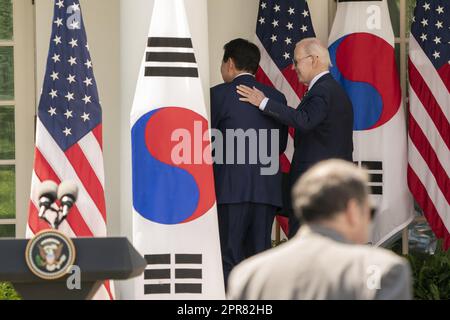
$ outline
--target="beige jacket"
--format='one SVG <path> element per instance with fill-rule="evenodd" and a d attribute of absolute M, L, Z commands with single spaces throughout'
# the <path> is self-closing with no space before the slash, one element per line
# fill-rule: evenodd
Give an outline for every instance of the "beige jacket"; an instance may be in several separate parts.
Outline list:
<path fill-rule="evenodd" d="M 246 260 L 235 268 L 231 274 L 228 285 L 228 298 L 233 299 L 255 300 L 264 299 L 280 299 L 284 300 L 297 299 L 408 299 L 412 299 L 411 273 L 410 266 L 406 260 L 387 250 L 363 245 L 356 245 L 347 243 L 342 236 L 332 230 L 317 226 L 303 226 L 296 237 L 282 245 Z"/>

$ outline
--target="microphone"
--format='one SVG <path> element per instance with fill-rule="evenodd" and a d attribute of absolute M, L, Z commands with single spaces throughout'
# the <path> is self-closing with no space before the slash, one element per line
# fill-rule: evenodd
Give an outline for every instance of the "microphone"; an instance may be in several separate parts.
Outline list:
<path fill-rule="evenodd" d="M 54 181 L 48 181 L 41 183 L 41 184 L 38 188 L 39 210 L 39 218 L 43 218 L 45 211 L 49 209 L 52 204 L 54 203 L 57 198 L 57 194 L 58 186 Z"/>
<path fill-rule="evenodd" d="M 69 180 L 67 181 L 63 181 L 60 185 L 58 189 L 58 198 L 60 201 L 63 209 L 62 212 L 62 216 L 61 221 L 65 219 L 67 216 L 70 210 L 76 202 L 78 194 L 78 187 L 76 183 L 73 181 Z"/>

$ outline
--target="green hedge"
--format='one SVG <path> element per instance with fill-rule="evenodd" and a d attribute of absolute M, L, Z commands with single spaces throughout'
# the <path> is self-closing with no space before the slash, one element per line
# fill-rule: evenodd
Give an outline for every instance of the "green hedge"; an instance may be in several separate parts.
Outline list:
<path fill-rule="evenodd" d="M 442 250 L 442 245 L 440 242 L 434 255 L 432 255 L 417 253 L 412 254 L 407 257 L 412 267 L 414 283 L 414 297 L 418 300 L 450 300 L 450 251 L 446 252 Z"/>
<path fill-rule="evenodd" d="M 8 283 L 0 283 L 0 300 L 19 300 L 21 299 L 12 286 Z"/>

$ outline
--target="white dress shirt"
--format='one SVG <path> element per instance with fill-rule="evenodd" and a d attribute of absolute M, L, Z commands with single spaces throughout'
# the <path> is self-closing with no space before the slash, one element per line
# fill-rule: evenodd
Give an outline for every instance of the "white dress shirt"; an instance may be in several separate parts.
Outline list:
<path fill-rule="evenodd" d="M 241 76 L 248 75 L 253 76 L 251 77 L 255 77 L 255 75 L 247 72 L 243 72 L 245 73 L 238 74 L 233 80 Z"/>

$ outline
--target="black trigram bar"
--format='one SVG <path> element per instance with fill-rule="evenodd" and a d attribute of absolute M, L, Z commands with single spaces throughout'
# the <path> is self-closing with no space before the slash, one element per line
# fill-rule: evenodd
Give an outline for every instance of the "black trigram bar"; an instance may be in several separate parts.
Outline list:
<path fill-rule="evenodd" d="M 163 264 L 170 264 L 171 262 L 171 258 L 170 254 L 163 254 L 159 255 L 145 255 L 145 259 L 146 259 L 148 265 Z"/>
<path fill-rule="evenodd" d="M 369 174 L 369 178 L 371 183 L 382 183 L 383 181 L 383 175 L 381 174 Z"/>
<path fill-rule="evenodd" d="M 173 62 L 192 63 L 196 63 L 196 61 L 194 53 L 172 52 L 147 52 L 146 55 L 146 62 Z"/>
<path fill-rule="evenodd" d="M 181 38 L 161 37 L 150 37 L 152 38 L 148 38 L 148 47 L 152 48 L 157 47 L 162 47 L 181 48 L 193 48 L 192 41 L 190 38 Z"/>
<path fill-rule="evenodd" d="M 200 269 L 176 269 L 175 272 L 175 278 L 178 279 L 202 279 L 202 270 Z"/>
<path fill-rule="evenodd" d="M 368 170 L 383 170 L 383 163 L 378 161 L 363 161 L 362 163 L 362 167 Z"/>
<path fill-rule="evenodd" d="M 169 269 L 147 269 L 149 270 L 145 270 L 144 277 L 145 280 L 151 280 L 170 279 L 171 277 L 171 270 Z"/>
<path fill-rule="evenodd" d="M 144 293 L 145 295 L 156 294 L 170 294 L 170 284 L 152 284 L 148 285 L 145 285 L 144 288 Z"/>
<path fill-rule="evenodd" d="M 178 264 L 202 264 L 202 255 L 200 254 L 176 254 L 175 257 L 175 263 Z"/>
<path fill-rule="evenodd" d="M 145 68 L 145 77 L 174 77 L 199 78 L 198 67 L 153 66 L 149 66 Z M 196 63 L 196 61 L 194 53 L 166 52 L 146 52 L 146 62 L 169 62 L 174 63 L 178 62 L 185 63 Z M 158 37 L 148 38 L 148 48 L 179 48 L 192 49 L 193 47 L 191 38 L 180 38 Z"/>
<path fill-rule="evenodd" d="M 366 171 L 371 171 L 369 172 L 369 176 L 370 184 L 384 183 L 383 182 L 383 162 L 379 161 L 363 161 L 361 162 L 360 162 L 362 168 L 368 170 Z M 369 185 L 370 190 L 370 194 L 375 195 L 382 195 L 383 193 L 383 186 L 374 185 Z M 360 163 L 355 162 L 356 166 Z M 375 171 L 375 173 L 371 172 Z"/>
<path fill-rule="evenodd" d="M 383 193 L 383 187 L 381 186 L 369 186 L 371 190 L 370 194 L 377 195 L 382 195 Z"/>
<path fill-rule="evenodd" d="M 196 68 L 173 67 L 172 67 L 146 67 L 145 70 L 145 76 L 148 77 L 183 77 L 198 78 L 198 69 Z"/>
<path fill-rule="evenodd" d="M 178 294 L 201 294 L 202 292 L 202 285 L 200 284 L 191 284 L 185 283 L 187 284 L 175 284 L 175 293 Z"/>

